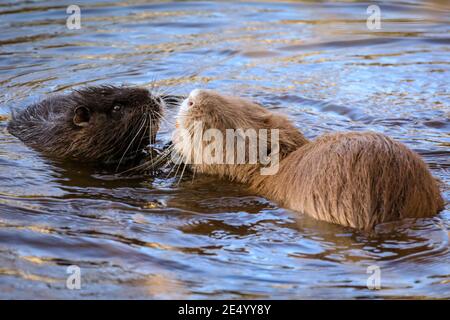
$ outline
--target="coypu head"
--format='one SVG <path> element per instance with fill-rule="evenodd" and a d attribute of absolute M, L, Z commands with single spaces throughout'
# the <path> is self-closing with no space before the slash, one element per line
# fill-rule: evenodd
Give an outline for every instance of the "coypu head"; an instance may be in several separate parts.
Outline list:
<path fill-rule="evenodd" d="M 14 115 L 8 127 L 9 131 L 27 144 L 47 155 L 55 158 L 97 163 L 119 165 L 137 157 L 145 147 L 154 142 L 159 126 L 162 110 L 165 103 L 163 98 L 154 95 L 144 88 L 107 86 L 96 86 L 74 90 L 71 94 L 51 97 L 29 107 L 25 110 Z"/>
<path fill-rule="evenodd" d="M 177 123 L 173 138 L 174 148 L 182 157 L 184 161 L 192 165 L 193 169 L 200 172 L 224 176 L 243 182 L 248 181 L 258 168 L 269 166 L 268 160 L 276 157 L 279 161 L 308 141 L 304 137 L 285 116 L 274 113 L 251 101 L 241 98 L 223 95 L 211 90 L 197 90 L 191 92 L 189 96 L 181 105 L 177 118 Z"/>

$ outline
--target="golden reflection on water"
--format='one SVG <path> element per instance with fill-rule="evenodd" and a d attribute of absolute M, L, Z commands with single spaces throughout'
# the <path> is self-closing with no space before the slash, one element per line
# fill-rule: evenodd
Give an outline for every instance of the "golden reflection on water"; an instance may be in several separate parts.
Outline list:
<path fill-rule="evenodd" d="M 104 83 L 123 83 L 140 85 L 160 91 L 184 95 L 198 86 L 253 98 L 269 108 L 288 115 L 307 136 L 313 138 L 328 131 L 373 130 L 383 132 L 403 142 L 421 154 L 442 183 L 444 198 L 450 199 L 449 149 L 449 32 L 448 1 L 381 3 L 383 29 L 372 31 L 366 28 L 366 2 L 354 1 L 317 3 L 313 1 L 262 2 L 252 1 L 248 3 L 115 1 L 82 5 L 82 30 L 65 29 L 65 4 L 48 1 L 39 4 L 23 2 L 0 6 L 0 13 L 3 33 L 0 37 L 0 263 L 0 298 L 81 298 L 232 298 L 449 298 L 449 209 L 435 218 L 382 225 L 376 234 L 366 234 L 299 216 L 248 192 L 245 187 L 212 178 L 187 175 L 178 185 L 178 177 L 159 176 L 134 179 L 121 179 L 79 164 L 63 163 L 44 158 L 7 133 L 5 129 L 11 107 L 20 109 L 46 95 L 85 85 Z M 65 290 L 66 267 L 79 264 L 84 275 L 82 292 Z M 366 288 L 367 266 L 376 264 L 383 269 L 382 290 L 372 291 Z M 175 107 L 168 110 L 157 142 L 162 145 L 169 141 Z"/>

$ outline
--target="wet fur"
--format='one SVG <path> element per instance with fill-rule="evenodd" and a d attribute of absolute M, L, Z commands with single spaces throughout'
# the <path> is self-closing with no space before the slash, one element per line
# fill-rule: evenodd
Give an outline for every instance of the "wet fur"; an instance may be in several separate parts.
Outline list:
<path fill-rule="evenodd" d="M 76 90 L 67 95 L 57 95 L 30 106 L 26 109 L 18 113 L 13 113 L 12 119 L 8 125 L 8 131 L 20 139 L 25 143 L 46 155 L 54 158 L 74 160 L 85 162 L 118 163 L 129 157 L 133 157 L 154 139 L 159 126 L 160 115 L 162 111 L 161 102 L 157 97 L 152 96 L 147 89 L 141 88 L 106 86 L 96 86 Z M 87 126 L 83 127 L 75 125 L 73 120 L 76 107 L 84 106 L 92 112 Z M 121 105 L 122 113 L 113 115 L 112 110 L 115 105 Z"/>
<path fill-rule="evenodd" d="M 408 218 L 430 217 L 442 210 L 444 205 L 437 182 L 432 176 L 421 157 L 402 144 L 382 134 L 371 132 L 358 132 L 327 134 L 309 142 L 285 116 L 273 113 L 250 101 L 240 98 L 225 96 L 213 91 L 202 90 L 191 93 L 188 99 L 193 103 L 192 107 L 180 111 L 178 118 L 181 127 L 188 128 L 194 120 L 202 121 L 206 124 L 205 129 L 216 128 L 225 133 L 225 129 L 250 128 L 259 129 L 280 128 L 280 166 L 277 174 L 270 176 L 260 175 L 260 164 L 250 165 L 207 164 L 193 165 L 195 171 L 215 175 L 248 184 L 254 191 L 276 201 L 284 207 L 306 214 L 320 220 L 364 230 L 371 230 L 380 223 Z M 176 150 L 181 151 L 182 147 L 175 144 Z"/>

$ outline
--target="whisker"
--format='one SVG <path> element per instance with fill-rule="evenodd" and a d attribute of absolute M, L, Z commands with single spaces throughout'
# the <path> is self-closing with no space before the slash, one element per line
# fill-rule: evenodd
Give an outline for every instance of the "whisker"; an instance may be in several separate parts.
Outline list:
<path fill-rule="evenodd" d="M 119 147 L 120 150 L 127 142 L 130 137 L 134 135 L 140 126 L 141 126 L 143 119 L 138 119 L 137 121 L 130 123 L 132 124 L 127 125 L 127 129 L 128 133 L 124 138 L 123 136 L 122 142 Z M 133 127 L 133 129 L 132 130 L 128 130 L 128 127 Z M 136 125 L 136 122 L 140 124 Z"/>
<path fill-rule="evenodd" d="M 174 165 L 169 172 L 166 177 L 166 179 L 170 177 L 170 175 L 174 169 L 176 166 L 177 168 L 177 170 L 175 174 L 176 175 L 178 171 L 179 167 L 182 162 L 182 158 L 180 157 Z"/>
<path fill-rule="evenodd" d="M 195 175 L 197 170 L 194 168 L 194 170 L 192 170 L 192 177 L 191 184 L 195 183 L 194 182 Z"/>
<path fill-rule="evenodd" d="M 124 157 L 132 145 L 134 141 L 139 134 L 143 127 L 144 127 L 146 120 L 146 118 L 144 118 L 143 122 L 142 120 L 142 125 L 140 127 L 138 131 L 129 144 L 127 148 L 123 154 L 116 168 L 116 173 L 118 169 L 119 168 L 122 161 Z"/>
<path fill-rule="evenodd" d="M 124 174 L 129 172 L 134 171 L 141 169 L 143 171 L 151 169 L 153 169 L 159 164 L 168 158 L 173 148 L 172 146 L 165 150 L 153 160 L 149 161 L 147 161 L 132 168 L 126 170 L 120 173 L 120 174 Z"/>
<path fill-rule="evenodd" d="M 187 164 L 185 161 L 184 166 L 179 179 L 177 185 L 179 185 L 181 181 L 184 174 L 185 170 L 187 166 Z"/>
<path fill-rule="evenodd" d="M 162 168 L 168 164 L 172 161 L 173 162 L 171 155 L 175 148 L 174 143 L 165 149 L 159 154 L 155 157 L 153 157 L 153 153 L 151 149 L 150 160 L 140 164 L 134 167 L 121 172 L 120 174 L 125 174 L 134 171 L 142 171 L 153 170 L 162 163 Z M 181 166 L 184 165 L 181 174 L 181 180 L 188 164 L 183 161 L 183 156 L 181 156 L 175 160 L 174 165 L 170 169 L 166 177 L 166 178 L 170 177 L 173 172 L 175 177 L 180 170 Z M 194 124 L 192 124 L 186 129 L 188 134 L 193 135 Z M 151 116 L 149 113 L 147 121 L 150 121 L 150 135 L 151 133 L 153 124 L 151 120 Z M 155 114 L 164 118 L 160 113 L 156 111 L 151 111 Z M 142 129 L 143 122 L 141 123 L 139 130 L 137 136 Z M 195 170 L 194 172 L 193 180 L 195 175 Z"/>
<path fill-rule="evenodd" d="M 166 117 L 166 116 L 156 111 L 153 111 L 154 114 L 159 118 L 162 123 L 164 123 L 164 122 L 168 124 L 170 124 L 170 122 Z"/>

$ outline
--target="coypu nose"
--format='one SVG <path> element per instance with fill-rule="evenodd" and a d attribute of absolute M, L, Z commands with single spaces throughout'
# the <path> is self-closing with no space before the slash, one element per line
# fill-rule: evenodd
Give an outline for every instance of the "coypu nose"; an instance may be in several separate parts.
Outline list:
<path fill-rule="evenodd" d="M 207 90 L 201 89 L 195 89 L 191 91 L 188 97 L 183 103 L 183 105 L 184 103 L 186 108 L 192 107 L 194 105 L 194 101 L 202 94 L 204 94 L 208 91 Z"/>
<path fill-rule="evenodd" d="M 200 89 L 194 89 L 194 91 L 193 89 L 189 95 L 189 98 L 195 99 L 197 97 L 202 93 L 206 92 L 206 90 Z"/>

